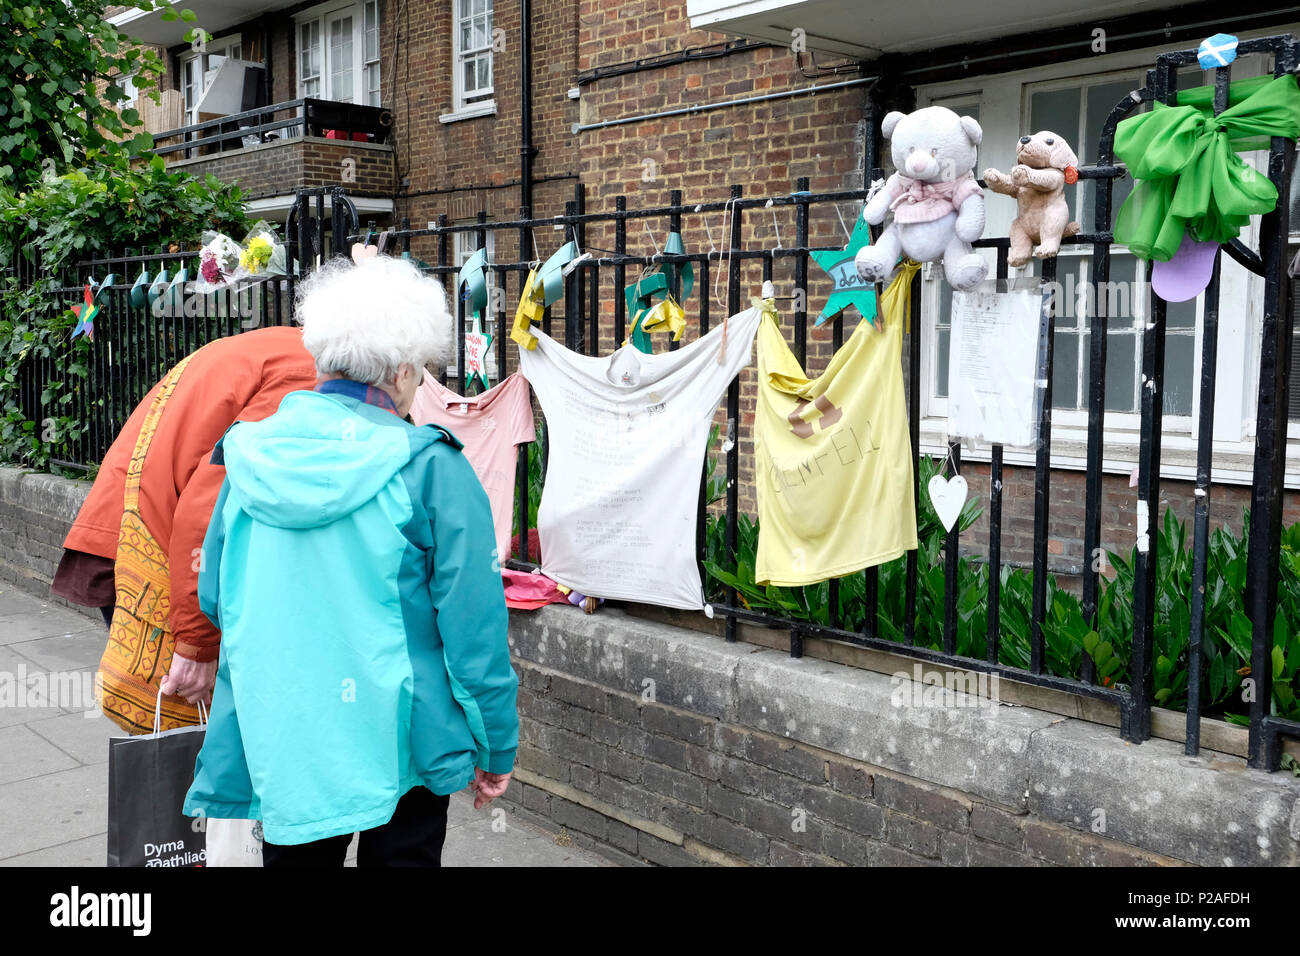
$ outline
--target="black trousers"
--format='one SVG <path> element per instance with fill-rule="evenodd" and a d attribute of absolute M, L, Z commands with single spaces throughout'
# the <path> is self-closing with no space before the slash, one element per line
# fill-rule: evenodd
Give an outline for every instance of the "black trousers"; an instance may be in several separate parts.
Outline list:
<path fill-rule="evenodd" d="M 358 867 L 440 867 L 450 795 L 436 795 L 423 786 L 416 786 L 400 799 L 393 816 L 387 824 L 360 832 L 357 860 Z M 352 835 L 341 835 L 299 845 L 275 845 L 265 841 L 263 848 L 263 867 L 320 868 L 343 867 Z"/>

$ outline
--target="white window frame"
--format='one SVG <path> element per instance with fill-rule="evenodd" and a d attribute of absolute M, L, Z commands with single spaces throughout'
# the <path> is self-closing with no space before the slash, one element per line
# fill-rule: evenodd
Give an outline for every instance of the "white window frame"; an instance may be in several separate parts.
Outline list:
<path fill-rule="evenodd" d="M 364 105 L 380 105 L 382 101 L 382 68 L 381 63 L 382 23 L 379 0 L 347 0 L 322 4 L 294 15 L 294 64 L 295 86 L 298 98 L 308 97 L 337 102 L 348 102 Z M 353 88 L 350 99 L 338 99 L 330 85 L 332 63 L 330 48 L 329 23 L 346 16 L 352 17 L 352 43 L 351 66 Z M 302 30 L 308 24 L 316 24 L 319 47 L 318 71 L 314 77 L 319 89 L 313 94 L 307 93 L 304 86 L 311 78 L 304 78 Z M 374 56 L 367 56 L 366 41 L 366 13 L 373 8 L 376 34 Z M 378 81 L 373 91 L 368 79 L 372 67 Z M 378 94 L 379 103 L 371 103 L 371 92 Z"/>
<path fill-rule="evenodd" d="M 185 116 L 185 125 L 192 125 L 198 123 L 197 110 L 198 104 L 207 88 L 207 75 L 211 70 L 210 60 L 214 57 L 242 59 L 242 35 L 234 34 L 207 41 L 202 50 L 191 50 L 181 54 L 178 58 L 180 73 L 180 85 Z M 191 70 L 195 62 L 199 67 L 194 97 L 191 103 L 187 94 Z"/>
<path fill-rule="evenodd" d="M 139 100 L 139 93 L 134 82 L 137 72 L 126 74 L 119 74 L 112 77 L 111 83 L 124 91 L 127 95 L 127 98 L 116 103 L 116 109 L 121 110 L 137 107 Z"/>
<path fill-rule="evenodd" d="M 451 0 L 452 12 L 452 54 L 453 111 L 439 117 L 443 124 L 497 113 L 494 95 L 495 69 L 493 45 L 493 0 Z M 466 61 L 486 58 L 492 79 L 487 87 L 467 90 L 464 83 L 464 65 Z M 465 49 L 462 44 L 462 31 L 467 22 L 486 19 L 484 45 Z M 465 7 L 475 3 L 483 3 L 487 9 L 478 11 Z"/>
<path fill-rule="evenodd" d="M 1252 483 L 1263 281 L 1223 255 L 1215 410 L 1213 478 L 1216 482 L 1240 484 Z M 978 176 L 987 166 L 1007 170 L 1014 164 L 1014 146 L 1028 122 L 1030 92 L 1056 81 L 1063 87 L 1107 81 L 1117 75 L 1141 78 L 1167 44 L 1139 52 L 1098 56 L 1025 70 L 918 87 L 917 107 L 937 103 L 979 103 L 984 134 Z M 935 394 L 936 321 L 939 289 L 950 296 L 946 282 L 923 282 L 920 440 L 923 454 L 946 455 L 948 436 L 947 401 Z M 1199 382 L 1202 346 L 1202 305 L 1198 303 L 1193 358 L 1193 404 L 1191 416 L 1164 415 L 1161 472 L 1166 478 L 1184 480 L 1194 479 L 1200 394 Z M 1086 467 L 1087 419 L 1086 402 L 1084 411 L 1053 410 L 1052 468 L 1082 469 Z M 1141 415 L 1107 411 L 1103 471 L 1128 474 L 1137 462 Z M 987 236 L 1006 235 L 1016 210 L 1011 199 L 986 192 Z M 1300 425 L 1290 427 L 1286 486 L 1300 489 Z M 963 440 L 963 458 L 972 461 L 989 461 L 990 446 Z M 1030 466 L 1036 458 L 1032 450 L 1005 448 L 1005 463 Z M 1258 249 L 1258 220 L 1256 216 L 1240 238 L 1248 247 Z M 1234 80 L 1257 73 L 1240 61 L 1234 68 Z M 1250 36 L 1288 32 L 1286 27 L 1251 32 Z M 992 250 L 984 250 L 992 276 L 996 260 Z M 938 263 L 926 265 L 927 272 L 942 274 Z M 1139 311 L 1146 303 L 1140 287 L 1137 298 Z M 1090 256 L 1091 248 L 1072 254 Z M 1259 156 L 1243 157 L 1258 162 Z"/>

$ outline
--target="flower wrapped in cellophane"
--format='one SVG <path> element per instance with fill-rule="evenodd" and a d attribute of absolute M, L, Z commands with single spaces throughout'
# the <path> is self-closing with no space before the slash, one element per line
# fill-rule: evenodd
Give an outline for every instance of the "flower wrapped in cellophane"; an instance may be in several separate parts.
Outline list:
<path fill-rule="evenodd" d="M 264 220 L 259 220 L 250 229 L 244 240 L 239 258 L 239 265 L 250 277 L 280 276 L 286 273 L 286 254 L 284 245 L 280 242 L 273 227 Z"/>
<path fill-rule="evenodd" d="M 240 266 L 241 246 L 231 238 L 221 233 L 209 230 L 202 234 L 202 247 L 200 251 L 199 279 L 195 280 L 193 291 L 205 293 L 217 290 L 241 278 L 248 273 Z"/>

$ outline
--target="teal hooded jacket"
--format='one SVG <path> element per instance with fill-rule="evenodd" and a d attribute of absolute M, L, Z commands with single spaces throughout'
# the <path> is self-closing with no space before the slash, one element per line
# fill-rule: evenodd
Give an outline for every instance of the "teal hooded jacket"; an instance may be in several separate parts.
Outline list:
<path fill-rule="evenodd" d="M 188 816 L 261 819 L 267 842 L 294 845 L 383 825 L 407 791 L 418 784 L 444 795 L 469 786 L 476 766 L 490 773 L 511 772 L 518 740 L 517 680 L 509 658 L 506 609 L 488 498 L 452 433 L 436 426 L 413 427 L 389 411 L 346 394 L 299 391 L 286 395 L 276 414 L 260 422 L 234 424 L 217 447 L 213 460 L 224 460 L 227 473 L 200 556 L 199 606 L 223 633 L 210 721 L 183 812 Z"/>

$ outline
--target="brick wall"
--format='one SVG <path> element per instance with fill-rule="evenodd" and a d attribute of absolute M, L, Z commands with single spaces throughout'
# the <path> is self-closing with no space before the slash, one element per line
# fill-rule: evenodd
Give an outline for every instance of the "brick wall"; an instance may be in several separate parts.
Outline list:
<path fill-rule="evenodd" d="M 636 859 L 664 865 L 1201 865 L 1300 864 L 1300 834 L 1289 822 L 1299 806 L 1300 780 L 1242 769 L 1240 758 L 1186 759 L 1180 744 L 1153 739 L 1136 748 L 1120 740 L 1116 729 L 1021 707 L 982 714 L 947 705 L 917 707 L 891 700 L 894 678 L 705 637 L 627 617 L 609 607 L 590 617 L 572 608 L 554 606 L 535 613 L 511 613 L 511 646 L 520 680 L 521 739 L 515 776 L 505 796 L 525 814 L 569 831 L 576 841 L 609 845 Z"/>
<path fill-rule="evenodd" d="M 518 660 L 523 683 L 519 702 L 523 738 L 516 775 L 505 796 L 534 817 L 653 864 L 672 866 L 736 863 L 781 866 L 878 866 L 1171 865 L 1178 861 L 969 798 L 967 794 L 735 724 L 644 701 L 635 695 L 618 693 Z"/>
<path fill-rule="evenodd" d="M 1082 530 L 1085 517 L 1085 472 L 1057 469 L 1051 472 L 1051 493 L 1048 528 L 1049 570 L 1065 576 L 1081 575 L 1084 563 Z M 1034 468 L 1003 466 L 1002 562 L 1030 566 L 1032 559 L 1034 516 Z M 1100 546 L 1127 559 L 1136 542 L 1137 487 L 1131 487 L 1127 475 L 1105 474 L 1102 481 Z M 971 462 L 961 468 L 969 487 L 969 498 L 980 502 L 984 514 L 961 538 L 962 553 L 986 557 L 988 546 L 989 465 Z M 1252 489 L 1248 486 L 1214 484 L 1210 506 L 1210 529 L 1228 528 L 1238 535 L 1242 534 L 1244 510 L 1249 508 Z M 1160 483 L 1159 522 L 1150 522 L 1153 534 L 1163 523 L 1167 510 L 1185 524 L 1190 544 L 1196 499 L 1194 482 L 1164 478 Z M 1300 522 L 1300 496 L 1291 491 L 1284 496 L 1284 526 Z M 1110 577 L 1115 570 L 1108 566 L 1105 571 Z"/>
<path fill-rule="evenodd" d="M 78 611 L 102 624 L 99 610 L 70 604 L 49 594 L 49 587 L 62 555 L 64 538 L 90 488 L 90 482 L 66 480 L 45 474 L 24 472 L 13 467 L 0 467 L 0 579 L 37 594 L 43 599 Z"/>
<path fill-rule="evenodd" d="M 396 54 L 397 69 L 393 97 L 399 178 L 407 179 L 406 195 L 398 197 L 398 218 L 406 217 L 418 228 L 446 213 L 451 219 L 472 218 L 481 207 L 494 219 L 516 218 L 519 206 L 521 92 L 519 77 L 519 7 L 515 4 L 497 5 L 492 24 L 505 46 L 493 55 L 495 114 L 443 124 L 438 117 L 454 111 L 452 2 L 409 6 L 400 21 L 385 10 L 385 49 Z M 576 148 L 568 126 L 577 120 L 577 104 L 566 95 L 574 80 L 576 57 L 574 5 L 570 0 L 540 0 L 532 6 L 532 122 L 535 147 L 534 176 L 538 179 L 576 173 Z M 535 185 L 534 204 L 538 213 L 562 213 L 564 200 L 572 196 L 572 181 Z M 501 235 L 495 253 L 504 262 L 517 256 L 517 236 Z"/>
<path fill-rule="evenodd" d="M 387 145 L 363 144 L 312 137 L 299 137 L 207 157 L 200 157 L 171 164 L 171 168 L 184 170 L 200 178 L 210 172 L 223 182 L 240 186 L 248 199 L 291 194 L 298 188 L 343 185 L 351 195 L 391 197 L 393 170 L 393 149 Z M 346 159 L 354 161 L 356 182 L 343 183 L 343 164 Z"/>

